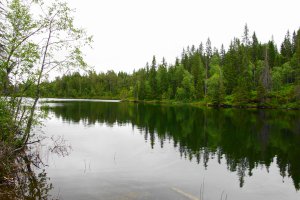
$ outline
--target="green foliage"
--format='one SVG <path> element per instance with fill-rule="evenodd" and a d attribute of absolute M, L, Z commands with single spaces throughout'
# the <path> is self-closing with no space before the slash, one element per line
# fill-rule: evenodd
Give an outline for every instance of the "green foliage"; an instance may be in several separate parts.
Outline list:
<path fill-rule="evenodd" d="M 176 93 L 176 100 L 182 101 L 186 100 L 186 93 L 184 88 L 178 87 Z"/>
<path fill-rule="evenodd" d="M 9 112 L 8 109 L 7 103 L 0 99 L 0 114 L 1 112 L 0 119 L 0 142 L 8 142 L 9 140 L 11 141 L 13 133 L 12 128 L 12 121 L 13 121 Z"/>
<path fill-rule="evenodd" d="M 54 70 L 68 71 L 80 67 L 85 70 L 87 66 L 84 60 L 81 49 L 84 45 L 88 45 L 92 42 L 91 37 L 87 36 L 84 30 L 76 28 L 73 23 L 73 10 L 69 8 L 67 4 L 58 0 L 48 1 L 46 5 L 41 1 L 32 1 L 9 0 L 5 1 L 1 1 L 0 24 L 1 31 L 0 38 L 0 86 L 0 108 L 1 112 L 0 117 L 0 142 L 8 143 L 10 147 L 19 151 L 26 147 L 32 136 L 31 131 L 38 123 L 42 116 L 36 110 L 38 100 L 42 92 L 51 95 L 67 95 L 70 97 L 75 97 L 80 93 L 86 92 L 86 88 L 82 87 L 83 81 L 79 73 L 74 73 L 74 78 L 70 77 L 66 77 L 67 81 L 51 83 L 46 82 L 49 73 Z M 110 92 L 114 92 L 114 88 L 117 83 L 114 82 L 115 73 L 110 71 L 107 75 L 112 82 L 109 82 Z M 23 98 L 23 96 L 29 96 L 34 97 L 33 101 Z"/>
<path fill-rule="evenodd" d="M 220 67 L 218 66 L 213 66 L 210 71 L 211 71 L 212 76 L 208 79 L 208 94 L 211 101 L 214 105 L 219 105 L 223 103 L 224 102 L 225 94 L 224 80 L 222 72 Z"/>
<path fill-rule="evenodd" d="M 158 98 L 158 99 L 165 98 L 166 98 L 164 94 L 164 97 L 162 97 L 164 93 L 165 95 L 168 89 L 168 77 L 167 68 L 165 64 L 161 64 L 163 65 L 160 65 L 157 71 L 157 76 L 156 74 L 157 82 Z"/>
<path fill-rule="evenodd" d="M 248 103 L 250 95 L 249 90 L 250 92 L 249 82 L 248 80 L 242 77 L 239 77 L 238 81 L 238 85 L 237 86 L 234 90 L 233 94 L 234 96 L 234 100 L 235 104 L 240 105 L 246 105 Z"/>
<path fill-rule="evenodd" d="M 280 67 L 274 67 L 272 71 L 272 87 L 274 91 L 279 91 L 281 87 L 283 82 L 283 78 L 282 75 L 283 77 L 282 68 Z"/>
<path fill-rule="evenodd" d="M 262 83 L 263 82 L 259 82 L 258 86 L 257 87 L 257 96 L 259 104 L 261 104 L 265 103 L 267 91 L 266 90 Z"/>
<path fill-rule="evenodd" d="M 123 72 L 117 73 L 110 71 L 106 73 L 100 73 L 90 72 L 84 75 L 77 73 L 64 75 L 51 82 L 46 82 L 42 84 L 43 88 L 42 95 L 46 97 L 103 98 L 111 98 L 145 100 L 166 100 L 189 101 L 203 101 L 218 106 L 224 104 L 232 104 L 242 106 L 270 103 L 274 106 L 279 105 L 279 102 L 284 102 L 290 104 L 297 102 L 296 93 L 300 80 L 300 37 L 299 31 L 293 35 L 293 41 L 287 32 L 279 52 L 275 43 L 272 38 L 269 42 L 263 44 L 259 42 L 254 32 L 251 38 L 247 24 L 244 29 L 244 34 L 242 40 L 235 38 L 232 40 L 227 51 L 222 46 L 220 52 L 217 48 L 212 48 L 210 39 L 207 40 L 205 49 L 201 43 L 198 49 L 194 46 L 184 49 L 181 55 L 181 59 L 176 58 L 176 63 L 167 65 L 165 59 L 158 64 L 154 55 L 151 64 L 142 69 L 129 74 Z M 282 94 L 287 94 L 286 88 L 291 88 L 285 98 Z M 28 91 L 28 95 L 35 94 Z M 79 62 L 81 57 L 77 57 Z"/>

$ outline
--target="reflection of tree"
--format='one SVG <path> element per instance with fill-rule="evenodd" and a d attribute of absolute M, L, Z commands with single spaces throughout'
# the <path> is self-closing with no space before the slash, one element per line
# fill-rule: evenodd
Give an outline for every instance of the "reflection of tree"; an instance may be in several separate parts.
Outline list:
<path fill-rule="evenodd" d="M 298 111 L 270 110 L 249 110 L 227 109 L 220 110 L 210 109 L 201 109 L 188 106 L 165 106 L 123 103 L 69 102 L 59 107 L 52 107 L 44 108 L 54 112 L 57 117 L 61 117 L 64 121 L 71 122 L 79 122 L 80 120 L 88 124 L 105 123 L 111 126 L 116 123 L 121 124 L 131 123 L 133 127 L 136 127 L 144 134 L 145 140 L 149 141 L 152 147 L 157 143 L 163 146 L 165 141 L 172 140 L 175 147 L 178 147 L 180 154 L 190 160 L 195 159 L 199 164 L 201 161 L 206 168 L 211 157 L 216 157 L 220 163 L 224 157 L 229 171 L 236 171 L 239 177 L 241 187 L 244 183 L 244 178 L 247 174 L 251 177 L 253 169 L 259 166 L 264 166 L 268 169 L 272 162 L 276 160 L 280 172 L 283 177 L 287 175 L 292 177 L 296 190 L 300 189 L 300 164 L 299 160 L 300 150 L 300 120 Z"/>
<path fill-rule="evenodd" d="M 32 155 L 28 155 L 24 153 L 15 159 L 16 160 L 13 178 L 11 178 L 11 185 L 7 184 L 0 187 L 0 190 L 3 191 L 0 195 L 1 200 L 2 199 L 42 199 L 50 199 L 49 191 L 53 188 L 51 183 L 48 183 L 49 179 L 44 169 L 39 172 L 33 169 L 33 166 L 37 167 L 40 165 L 40 161 L 37 159 L 33 159 Z"/>
<path fill-rule="evenodd" d="M 42 145 L 39 140 L 36 146 L 27 146 L 29 147 L 16 156 L 14 158 L 14 163 L 10 165 L 13 168 L 5 171 L 6 177 L 5 175 L 6 180 L 0 180 L 0 199 L 8 199 L 6 200 L 15 199 L 38 199 L 42 200 L 55 199 L 50 195 L 50 191 L 54 188 L 50 182 L 50 178 L 48 178 L 45 170 L 46 164 L 43 162 L 45 157 L 41 157 L 43 154 L 42 150 L 47 151 L 43 153 L 52 153 L 56 154 L 60 156 L 66 156 L 70 154 L 71 148 L 62 137 L 50 137 L 49 140 L 47 149 L 41 149 Z M 5 152 L 4 156 L 11 156 L 13 155 Z M 0 173 L 4 171 L 3 169 L 0 169 Z"/>

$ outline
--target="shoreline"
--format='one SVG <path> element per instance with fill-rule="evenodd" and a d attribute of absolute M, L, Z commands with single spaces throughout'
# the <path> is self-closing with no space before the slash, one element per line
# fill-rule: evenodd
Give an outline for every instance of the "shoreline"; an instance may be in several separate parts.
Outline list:
<path fill-rule="evenodd" d="M 224 109 L 228 108 L 241 109 L 259 109 L 263 110 L 270 109 L 292 110 L 300 110 L 300 106 L 298 107 L 287 107 L 287 105 L 280 106 L 262 105 L 249 104 L 241 105 L 226 104 L 216 105 L 212 105 L 214 104 L 198 101 L 189 102 L 162 100 L 122 100 L 119 102 L 129 102 L 136 103 L 155 104 L 159 104 L 164 105 L 162 104 L 177 105 L 188 105 L 196 107 L 218 108 L 222 108 Z"/>
<path fill-rule="evenodd" d="M 95 101 L 100 101 L 98 102 L 105 101 L 125 102 L 136 103 L 154 104 L 169 105 L 188 105 L 196 107 L 218 108 L 222 108 L 224 109 L 228 108 L 241 109 L 259 109 L 263 110 L 270 109 L 293 110 L 300 110 L 300 106 L 298 107 L 291 107 L 286 104 L 280 105 L 282 106 L 266 105 L 257 105 L 253 103 L 254 104 L 237 105 L 225 103 L 220 105 L 214 105 L 214 104 L 202 101 L 190 101 L 192 102 L 187 101 L 187 102 L 171 100 L 142 100 L 126 99 L 110 98 L 104 97 L 106 98 L 88 98 L 80 97 L 76 98 L 66 97 L 41 97 L 41 99 L 49 99 L 50 101 L 56 99 L 60 100 L 73 101 L 71 100 L 78 101 L 90 101 L 88 100 Z"/>

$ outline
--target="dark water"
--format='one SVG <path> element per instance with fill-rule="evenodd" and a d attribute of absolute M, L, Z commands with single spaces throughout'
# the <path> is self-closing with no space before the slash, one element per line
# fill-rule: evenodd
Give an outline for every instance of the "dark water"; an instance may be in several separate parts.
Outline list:
<path fill-rule="evenodd" d="M 70 155 L 65 157 L 53 155 L 48 158 L 49 166 L 46 170 L 54 188 L 52 194 L 62 199 L 192 199 L 210 200 L 223 199 L 234 200 L 265 200 L 300 199 L 300 131 L 300 111 L 274 110 L 204 109 L 186 106 L 146 105 L 142 104 L 107 102 L 88 102 L 56 101 L 44 104 L 50 118 L 46 120 L 44 130 L 47 135 L 62 136 L 72 147 Z"/>

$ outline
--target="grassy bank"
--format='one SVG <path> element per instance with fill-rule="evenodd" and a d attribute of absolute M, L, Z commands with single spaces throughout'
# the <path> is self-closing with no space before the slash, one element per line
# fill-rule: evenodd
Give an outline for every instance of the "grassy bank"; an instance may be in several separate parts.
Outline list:
<path fill-rule="evenodd" d="M 149 104 L 158 104 L 181 105 L 189 105 L 199 107 L 205 107 L 228 108 L 245 108 L 268 109 L 300 109 L 300 102 L 295 101 L 290 99 L 288 95 L 281 93 L 282 94 L 271 93 L 263 102 L 258 99 L 256 94 L 254 91 L 248 99 L 243 102 L 239 102 L 235 101 L 235 97 L 231 95 L 226 96 L 223 102 L 219 104 L 215 104 L 208 98 L 200 100 L 187 100 L 181 101 L 173 99 L 148 99 L 140 100 L 132 98 L 120 98 L 116 96 L 112 97 L 107 96 L 101 97 L 102 96 L 97 97 L 93 96 L 93 97 L 88 96 L 70 97 L 63 97 L 45 96 L 42 98 L 52 98 L 75 99 L 90 99 L 113 100 L 120 100 L 123 102 L 146 103 Z"/>
<path fill-rule="evenodd" d="M 300 107 L 299 103 L 294 102 L 290 102 L 279 104 L 279 103 L 275 101 L 271 101 L 271 100 L 264 103 L 257 103 L 254 101 L 246 103 L 240 104 L 242 103 L 238 103 L 232 102 L 232 101 L 230 97 L 227 98 L 230 99 L 221 104 L 214 104 L 210 101 L 206 100 L 196 101 L 186 101 L 166 100 L 145 100 L 125 99 L 121 101 L 126 102 L 142 103 L 153 104 L 159 104 L 180 105 L 189 105 L 197 107 L 205 107 L 226 108 L 242 108 L 249 109 L 247 108 L 264 109 L 292 109 L 299 110 L 300 108 Z"/>

